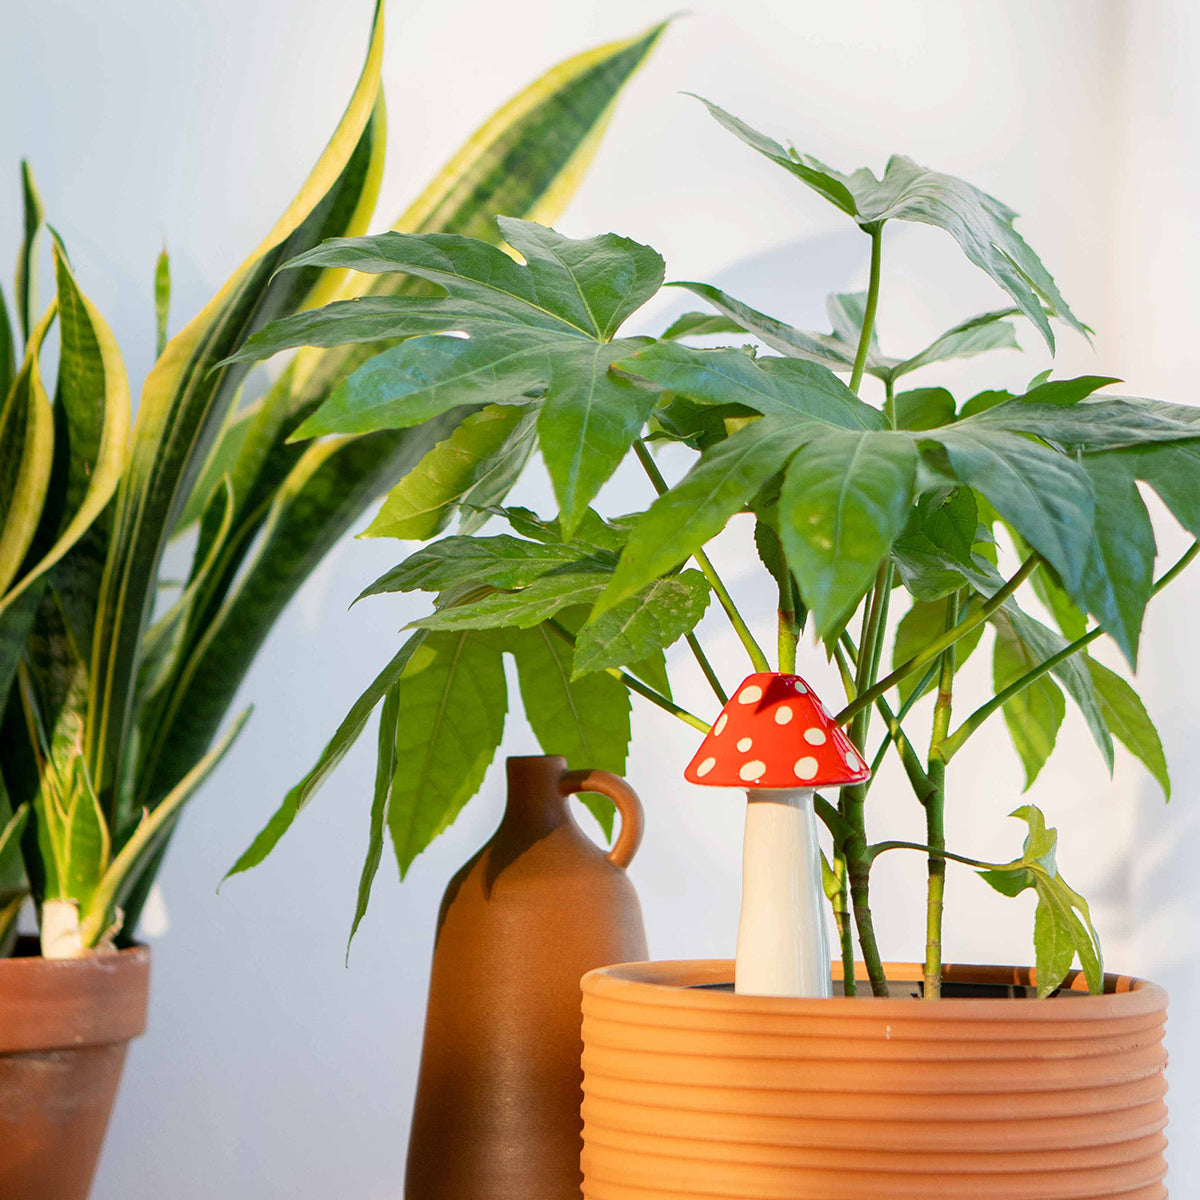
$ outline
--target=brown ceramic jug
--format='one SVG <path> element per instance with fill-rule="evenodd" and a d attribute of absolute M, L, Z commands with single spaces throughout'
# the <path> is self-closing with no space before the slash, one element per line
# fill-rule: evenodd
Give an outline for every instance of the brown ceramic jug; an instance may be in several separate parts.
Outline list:
<path fill-rule="evenodd" d="M 642 840 L 642 808 L 633 790 L 621 778 L 603 771 L 568 771 L 562 756 L 509 757 L 507 808 L 494 837 L 451 880 L 440 909 L 405 1185 L 405 1200 L 577 1200 L 581 1195 L 581 977 L 597 966 L 646 959 L 647 950 L 640 906 L 625 869 Z M 616 803 L 622 823 L 615 846 L 607 854 L 585 835 L 570 814 L 568 796 L 583 791 L 605 794 Z"/>

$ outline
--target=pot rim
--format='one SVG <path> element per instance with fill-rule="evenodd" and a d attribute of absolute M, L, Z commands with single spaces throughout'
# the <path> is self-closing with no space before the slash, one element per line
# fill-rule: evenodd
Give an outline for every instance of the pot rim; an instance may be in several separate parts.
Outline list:
<path fill-rule="evenodd" d="M 873 996 L 810 998 L 746 995 L 715 989 L 713 985 L 733 983 L 733 960 L 669 960 L 616 964 L 593 970 L 582 978 L 584 998 L 591 996 L 658 1007 L 683 1008 L 718 1013 L 772 1014 L 821 1017 L 902 1018 L 909 1020 L 997 1021 L 1039 1024 L 1149 1015 L 1166 1010 L 1168 998 L 1165 989 L 1155 983 L 1130 976 L 1106 973 L 1104 995 L 1089 995 L 1082 971 L 1071 971 L 1062 988 L 1080 994 L 1064 1004 L 1035 1001 L 1014 1002 L 1014 998 L 953 997 L 930 1003 L 914 1003 L 912 997 L 877 998 Z M 1036 986 L 1036 968 L 1006 965 L 947 964 L 942 975 L 947 981 Z M 923 968 L 918 963 L 890 962 L 883 964 L 888 980 L 920 981 Z M 841 978 L 841 963 L 834 963 L 834 979 Z"/>
<path fill-rule="evenodd" d="M 114 953 L 93 954 L 73 959 L 46 959 L 37 954 L 0 959 L 0 1055 L 125 1042 L 145 1032 L 151 951 L 147 945 L 137 944 Z M 34 939 L 21 939 L 27 947 Z"/>

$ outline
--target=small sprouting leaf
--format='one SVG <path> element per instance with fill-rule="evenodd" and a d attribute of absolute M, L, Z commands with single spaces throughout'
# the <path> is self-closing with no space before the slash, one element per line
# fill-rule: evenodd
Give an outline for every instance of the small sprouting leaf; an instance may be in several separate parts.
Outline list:
<path fill-rule="evenodd" d="M 1061 690 L 1048 674 L 1035 680 L 1004 704 L 1003 712 L 1012 740 L 1024 766 L 1026 790 L 1034 782 L 1053 750 L 1058 732 L 1065 715 L 1065 700 Z M 994 622 L 996 629 L 993 674 L 996 694 L 1037 666 L 1041 661 L 1017 635 L 1007 614 L 1000 614 Z"/>
<path fill-rule="evenodd" d="M 893 410 L 898 428 L 917 431 L 933 429 L 950 423 L 954 419 L 956 407 L 952 394 L 943 387 L 931 387 L 911 390 L 897 394 L 893 400 Z"/>
<path fill-rule="evenodd" d="M 573 679 L 608 668 L 628 666 L 668 647 L 695 627 L 708 607 L 710 596 L 709 584 L 698 570 L 687 570 L 682 573 L 653 581 L 635 595 L 608 609 L 580 630 L 575 647 Z"/>
<path fill-rule="evenodd" d="M 1027 805 L 1014 811 L 1011 816 L 1024 820 L 1029 827 L 1022 857 L 995 869 L 979 872 L 980 876 L 1000 894 L 1012 897 L 1032 888 L 1037 896 L 1034 935 L 1039 997 L 1045 998 L 1059 988 L 1078 955 L 1089 990 L 1096 995 L 1104 990 L 1102 957 L 1099 940 L 1091 920 L 1087 901 L 1067 885 L 1058 870 L 1056 862 L 1057 830 L 1046 826 L 1043 814 L 1035 806 Z"/>
<path fill-rule="evenodd" d="M 1133 754 L 1140 760 L 1162 788 L 1166 798 L 1170 800 L 1171 788 L 1168 766 L 1159 735 L 1142 701 L 1129 683 L 1120 676 L 1089 656 L 1086 661 L 1093 681 L 1102 714 L 1113 734 Z"/>
<path fill-rule="evenodd" d="M 156 359 L 161 356 L 168 340 L 167 336 L 171 287 L 170 262 L 165 244 L 157 257 L 154 278 L 154 298 L 156 333 Z"/>
<path fill-rule="evenodd" d="M 718 314 L 690 312 L 680 315 L 661 335 L 661 340 L 673 340 L 686 337 L 722 335 L 727 334 L 741 335 L 746 332 L 743 326 L 728 317 Z"/>
<path fill-rule="evenodd" d="M 1051 381 L 1046 379 L 1041 382 L 1033 381 L 1028 391 L 1018 397 L 1022 402 L 1063 406 L 1075 404 L 1091 395 L 1096 391 L 1104 387 L 1121 381 L 1112 377 L 1082 376 L 1077 378 Z"/>
<path fill-rule="evenodd" d="M 910 513 L 905 529 L 893 544 L 892 557 L 904 585 L 917 600 L 933 602 L 959 589 L 975 567 L 972 551 L 976 538 L 979 520 L 976 499 L 970 488 L 957 486 L 947 491 L 922 495 Z"/>

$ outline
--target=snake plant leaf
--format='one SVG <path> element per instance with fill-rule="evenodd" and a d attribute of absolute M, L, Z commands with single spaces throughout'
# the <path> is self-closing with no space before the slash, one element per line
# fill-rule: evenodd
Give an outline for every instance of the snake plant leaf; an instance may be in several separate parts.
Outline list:
<path fill-rule="evenodd" d="M 1065 699 L 1060 688 L 1048 675 L 1042 675 L 1004 704 L 1003 711 L 1011 738 L 1024 767 L 1026 790 L 1032 785 L 1054 748 L 1058 731 L 1065 716 Z M 993 663 L 993 683 L 997 694 L 1017 679 L 1036 667 L 1041 661 L 1024 640 L 1018 636 L 1009 617 L 1005 613 L 995 621 L 996 635 Z"/>
<path fill-rule="evenodd" d="M 0 290 L 0 396 L 7 397 L 10 388 L 16 372 L 16 355 L 14 338 L 7 304 L 2 287 Z"/>
<path fill-rule="evenodd" d="M 364 590 L 360 597 L 395 592 L 419 591 L 438 592 L 465 584 L 512 590 L 525 587 L 556 569 L 570 567 L 583 561 L 601 565 L 594 547 L 572 543 L 544 543 L 503 535 L 487 537 L 450 536 L 419 549 Z M 615 556 L 609 556 L 610 564 L 615 565 Z"/>
<path fill-rule="evenodd" d="M 1141 498 L 1130 462 L 1115 457 L 1084 455 L 1080 463 L 1092 483 L 1096 506 L 1096 522 L 1093 541 L 1081 591 L 1081 599 L 1105 631 L 1116 641 L 1132 668 L 1136 669 L 1138 643 L 1144 614 L 1152 594 L 1156 542 L 1150 517 Z"/>
<path fill-rule="evenodd" d="M 803 446 L 788 465 L 779 502 L 780 531 L 787 559 L 815 621 L 818 636 L 825 637 L 850 603 L 867 587 L 907 522 L 916 483 L 917 451 L 910 437 L 890 431 L 854 432 L 830 429 Z"/>
<path fill-rule="evenodd" d="M 956 408 L 955 400 L 949 391 L 940 387 L 933 387 L 910 390 L 896 394 L 893 399 L 892 408 L 897 428 L 918 431 L 936 428 L 949 424 L 954 420 Z"/>
<path fill-rule="evenodd" d="M 90 904 L 109 864 L 111 845 L 109 831 L 97 797 L 81 758 L 75 757 L 75 782 L 67 811 L 63 836 L 63 856 L 58 873 L 59 898 L 71 900 L 77 903 L 82 912 Z"/>
<path fill-rule="evenodd" d="M 361 536 L 427 540 L 443 530 L 457 507 L 461 513 L 460 528 L 469 533 L 487 519 L 486 509 L 502 501 L 526 465 L 536 445 L 536 411 L 530 406 L 490 405 L 464 419 L 447 439 L 437 445 L 391 489 L 376 517 Z"/>
<path fill-rule="evenodd" d="M 501 741 L 507 708 L 507 698 L 501 640 L 489 632 L 459 630 L 430 633 L 403 669 L 397 687 L 401 717 L 397 724 L 396 763 L 388 809 L 388 826 L 402 879 L 416 857 L 455 820 L 464 805 L 477 791 Z"/>
<path fill-rule="evenodd" d="M 608 609 L 580 630 L 576 641 L 572 680 L 614 667 L 625 667 L 635 664 L 668 647 L 695 628 L 707 609 L 711 596 L 708 582 L 698 570 L 687 570 L 679 574 L 652 581 L 636 595 Z"/>
<path fill-rule="evenodd" d="M 300 306 L 321 289 L 320 273 L 290 272 L 273 279 L 277 265 L 327 236 L 364 227 L 377 194 L 382 166 L 383 114 L 379 91 L 383 42 L 382 5 L 378 5 L 365 67 L 339 126 L 307 181 L 271 232 L 197 317 L 172 339 L 145 382 L 134 428 L 132 454 L 119 491 L 116 523 L 97 618 L 97 654 L 89 703 L 87 760 L 103 802 L 119 827 L 126 819 L 115 782 L 125 777 L 121 766 L 129 753 L 141 635 L 150 617 L 160 559 L 246 369 L 217 366 L 248 334 L 272 316 Z"/>
<path fill-rule="evenodd" d="M 57 395 L 58 434 L 55 449 L 61 463 L 62 495 L 55 497 L 55 515 L 51 520 L 47 547 L 0 601 L 0 613 L 27 587 L 59 563 L 76 545 L 108 505 L 116 490 L 126 463 L 131 409 L 129 385 L 122 358 L 111 330 L 90 300 L 80 290 L 60 245 L 53 245 L 60 338 Z"/>
<path fill-rule="evenodd" d="M 896 364 L 890 372 L 893 380 L 931 364 L 959 358 L 971 357 L 997 349 L 1020 349 L 1014 326 L 1006 319 L 1017 314 L 1020 310 L 1011 308 L 978 314 L 952 327 L 915 355 Z"/>
<path fill-rule="evenodd" d="M 1095 994 L 1102 992 L 1104 984 L 1101 948 L 1086 900 L 1067 885 L 1056 865 L 1057 831 L 1046 826 L 1044 815 L 1032 804 L 1014 810 L 1011 816 L 1025 821 L 1029 828 L 1022 857 L 995 869 L 978 872 L 982 879 L 1002 894 L 1012 898 L 1031 888 L 1037 895 L 1034 932 L 1039 998 L 1045 998 L 1059 988 L 1078 955 L 1089 990 Z"/>
<path fill-rule="evenodd" d="M 723 315 L 697 312 L 689 312 L 680 315 L 660 336 L 662 340 L 672 340 L 687 337 L 709 336 L 728 334 L 743 334 L 747 331 L 741 324 Z M 682 286 L 669 283 L 665 286 Z"/>
<path fill-rule="evenodd" d="M 630 738 L 630 694 L 626 687 L 604 672 L 574 679 L 573 653 L 566 640 L 542 624 L 533 628 L 505 633 L 506 644 L 515 659 L 525 716 L 545 754 L 563 754 L 572 770 L 594 767 L 623 775 Z M 589 792 L 579 796 L 600 825 L 606 837 L 611 837 L 615 812 L 611 800 Z M 584 608 L 564 611 L 560 622 L 570 631 L 577 629 L 587 614 Z"/>
<path fill-rule="evenodd" d="M 167 250 L 164 244 L 156 260 L 154 276 L 154 298 L 156 341 L 155 359 L 162 355 L 168 340 L 168 326 L 171 286 L 170 261 Z"/>
<path fill-rule="evenodd" d="M 854 349 L 846 347 L 840 339 L 829 335 L 806 333 L 757 310 L 712 285 L 691 281 L 672 281 L 665 286 L 682 288 L 707 301 L 738 329 L 752 335 L 780 354 L 812 361 L 835 371 L 849 371 L 853 366 Z M 662 339 L 669 340 L 670 330 Z"/>
<path fill-rule="evenodd" d="M 1088 476 L 1072 458 L 1005 429 L 977 427 L 961 421 L 949 428 L 927 431 L 944 448 L 958 480 L 978 490 L 1007 521 L 1054 566 L 1071 596 L 1079 597 L 1090 552 L 1095 516 L 1095 499 Z"/>
<path fill-rule="evenodd" d="M 54 456 L 54 419 L 51 404 L 42 382 L 39 361 L 40 348 L 55 316 L 55 306 L 50 307 L 29 338 L 25 359 L 0 410 L 0 513 L 4 514 L 0 528 L 0 597 L 4 596 L 16 578 L 26 554 L 34 540 L 45 505 Z"/>
<path fill-rule="evenodd" d="M 848 175 L 835 170 L 813 157 L 784 147 L 708 101 L 698 97 L 725 129 L 812 188 L 854 219 L 866 232 L 876 232 L 889 220 L 901 220 L 933 225 L 952 235 L 969 260 L 986 273 L 1011 296 L 1016 305 L 1037 328 L 1053 352 L 1054 336 L 1045 308 L 1086 337 L 1086 331 L 1068 307 L 1048 271 L 1013 226 L 1018 214 L 990 195 L 956 177 L 924 168 L 906 156 L 894 155 L 888 161 L 881 179 L 864 167 Z"/>
<path fill-rule="evenodd" d="M 367 909 L 373 882 L 382 859 L 393 775 L 396 769 L 396 744 L 399 713 L 399 699 L 398 686 L 394 684 L 385 697 L 382 705 L 377 740 L 376 773 L 370 817 L 368 847 L 360 876 L 354 916 L 346 947 L 346 961 L 348 965 L 350 946 Z"/>
<path fill-rule="evenodd" d="M 357 439 L 337 439 L 311 444 L 276 493 L 253 555 L 194 644 L 190 645 L 152 722 L 143 732 L 138 805 L 150 806 L 204 750 L 218 729 L 231 697 L 230 678 L 239 679 L 248 668 L 273 623 L 299 585 L 389 479 L 411 467 L 446 431 L 446 424 L 432 423 L 413 434 L 385 433 Z M 385 454 L 373 439 L 386 439 L 391 452 Z"/>
<path fill-rule="evenodd" d="M 27 342 L 33 331 L 33 316 L 37 308 L 37 285 L 36 256 L 37 244 L 44 217 L 44 209 L 34 181 L 28 161 L 23 159 L 21 163 L 21 183 L 24 235 L 17 262 L 15 277 L 15 297 L 22 336 Z"/>
<path fill-rule="evenodd" d="M 1113 734 L 1132 754 L 1139 759 L 1162 788 L 1165 799 L 1170 800 L 1171 786 L 1168 766 L 1158 732 L 1137 693 L 1125 679 L 1089 656 L 1086 660 L 1103 716 Z"/>
<path fill-rule="evenodd" d="M 620 370 L 699 401 L 713 405 L 736 404 L 748 406 L 762 414 L 811 419 L 844 429 L 883 429 L 886 423 L 881 413 L 857 398 L 831 371 L 809 361 L 771 356 L 756 358 L 736 349 L 701 350 L 670 342 L 658 342 L 615 364 Z"/>
<path fill-rule="evenodd" d="M 250 845 L 227 872 L 225 879 L 256 866 L 267 857 L 298 815 L 345 757 L 365 727 L 373 711 L 395 686 L 405 668 L 428 637 L 422 630 L 410 637 L 356 701 L 322 751 L 316 762 L 303 779 L 288 792 L 280 806 Z"/>
<path fill-rule="evenodd" d="M 909 610 L 897 625 L 893 653 L 893 667 L 905 663 L 947 630 L 948 596 L 931 601 L 915 600 Z M 955 643 L 955 668 L 960 669 L 979 645 L 984 632 L 984 624 L 979 624 Z M 906 703 L 921 679 L 918 673 L 903 678 L 898 686 L 901 703 Z M 936 677 L 929 680 L 921 694 L 926 694 L 938 686 Z"/>
<path fill-rule="evenodd" d="M 593 619 L 635 594 L 653 580 L 668 573 L 718 534 L 733 515 L 742 510 L 761 488 L 782 469 L 804 442 L 823 430 L 819 424 L 780 417 L 766 417 L 752 422 L 707 451 L 680 482 L 657 499 L 635 524 L 610 582 L 596 607 Z"/>

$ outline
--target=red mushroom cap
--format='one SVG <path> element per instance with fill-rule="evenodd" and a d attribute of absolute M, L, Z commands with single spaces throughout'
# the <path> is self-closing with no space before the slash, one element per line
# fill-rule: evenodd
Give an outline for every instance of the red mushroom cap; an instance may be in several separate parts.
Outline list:
<path fill-rule="evenodd" d="M 729 700 L 684 773 L 689 782 L 714 786 L 775 789 L 853 784 L 866 780 L 871 773 L 861 756 L 806 682 L 796 674 L 758 673 L 748 676 Z"/>

